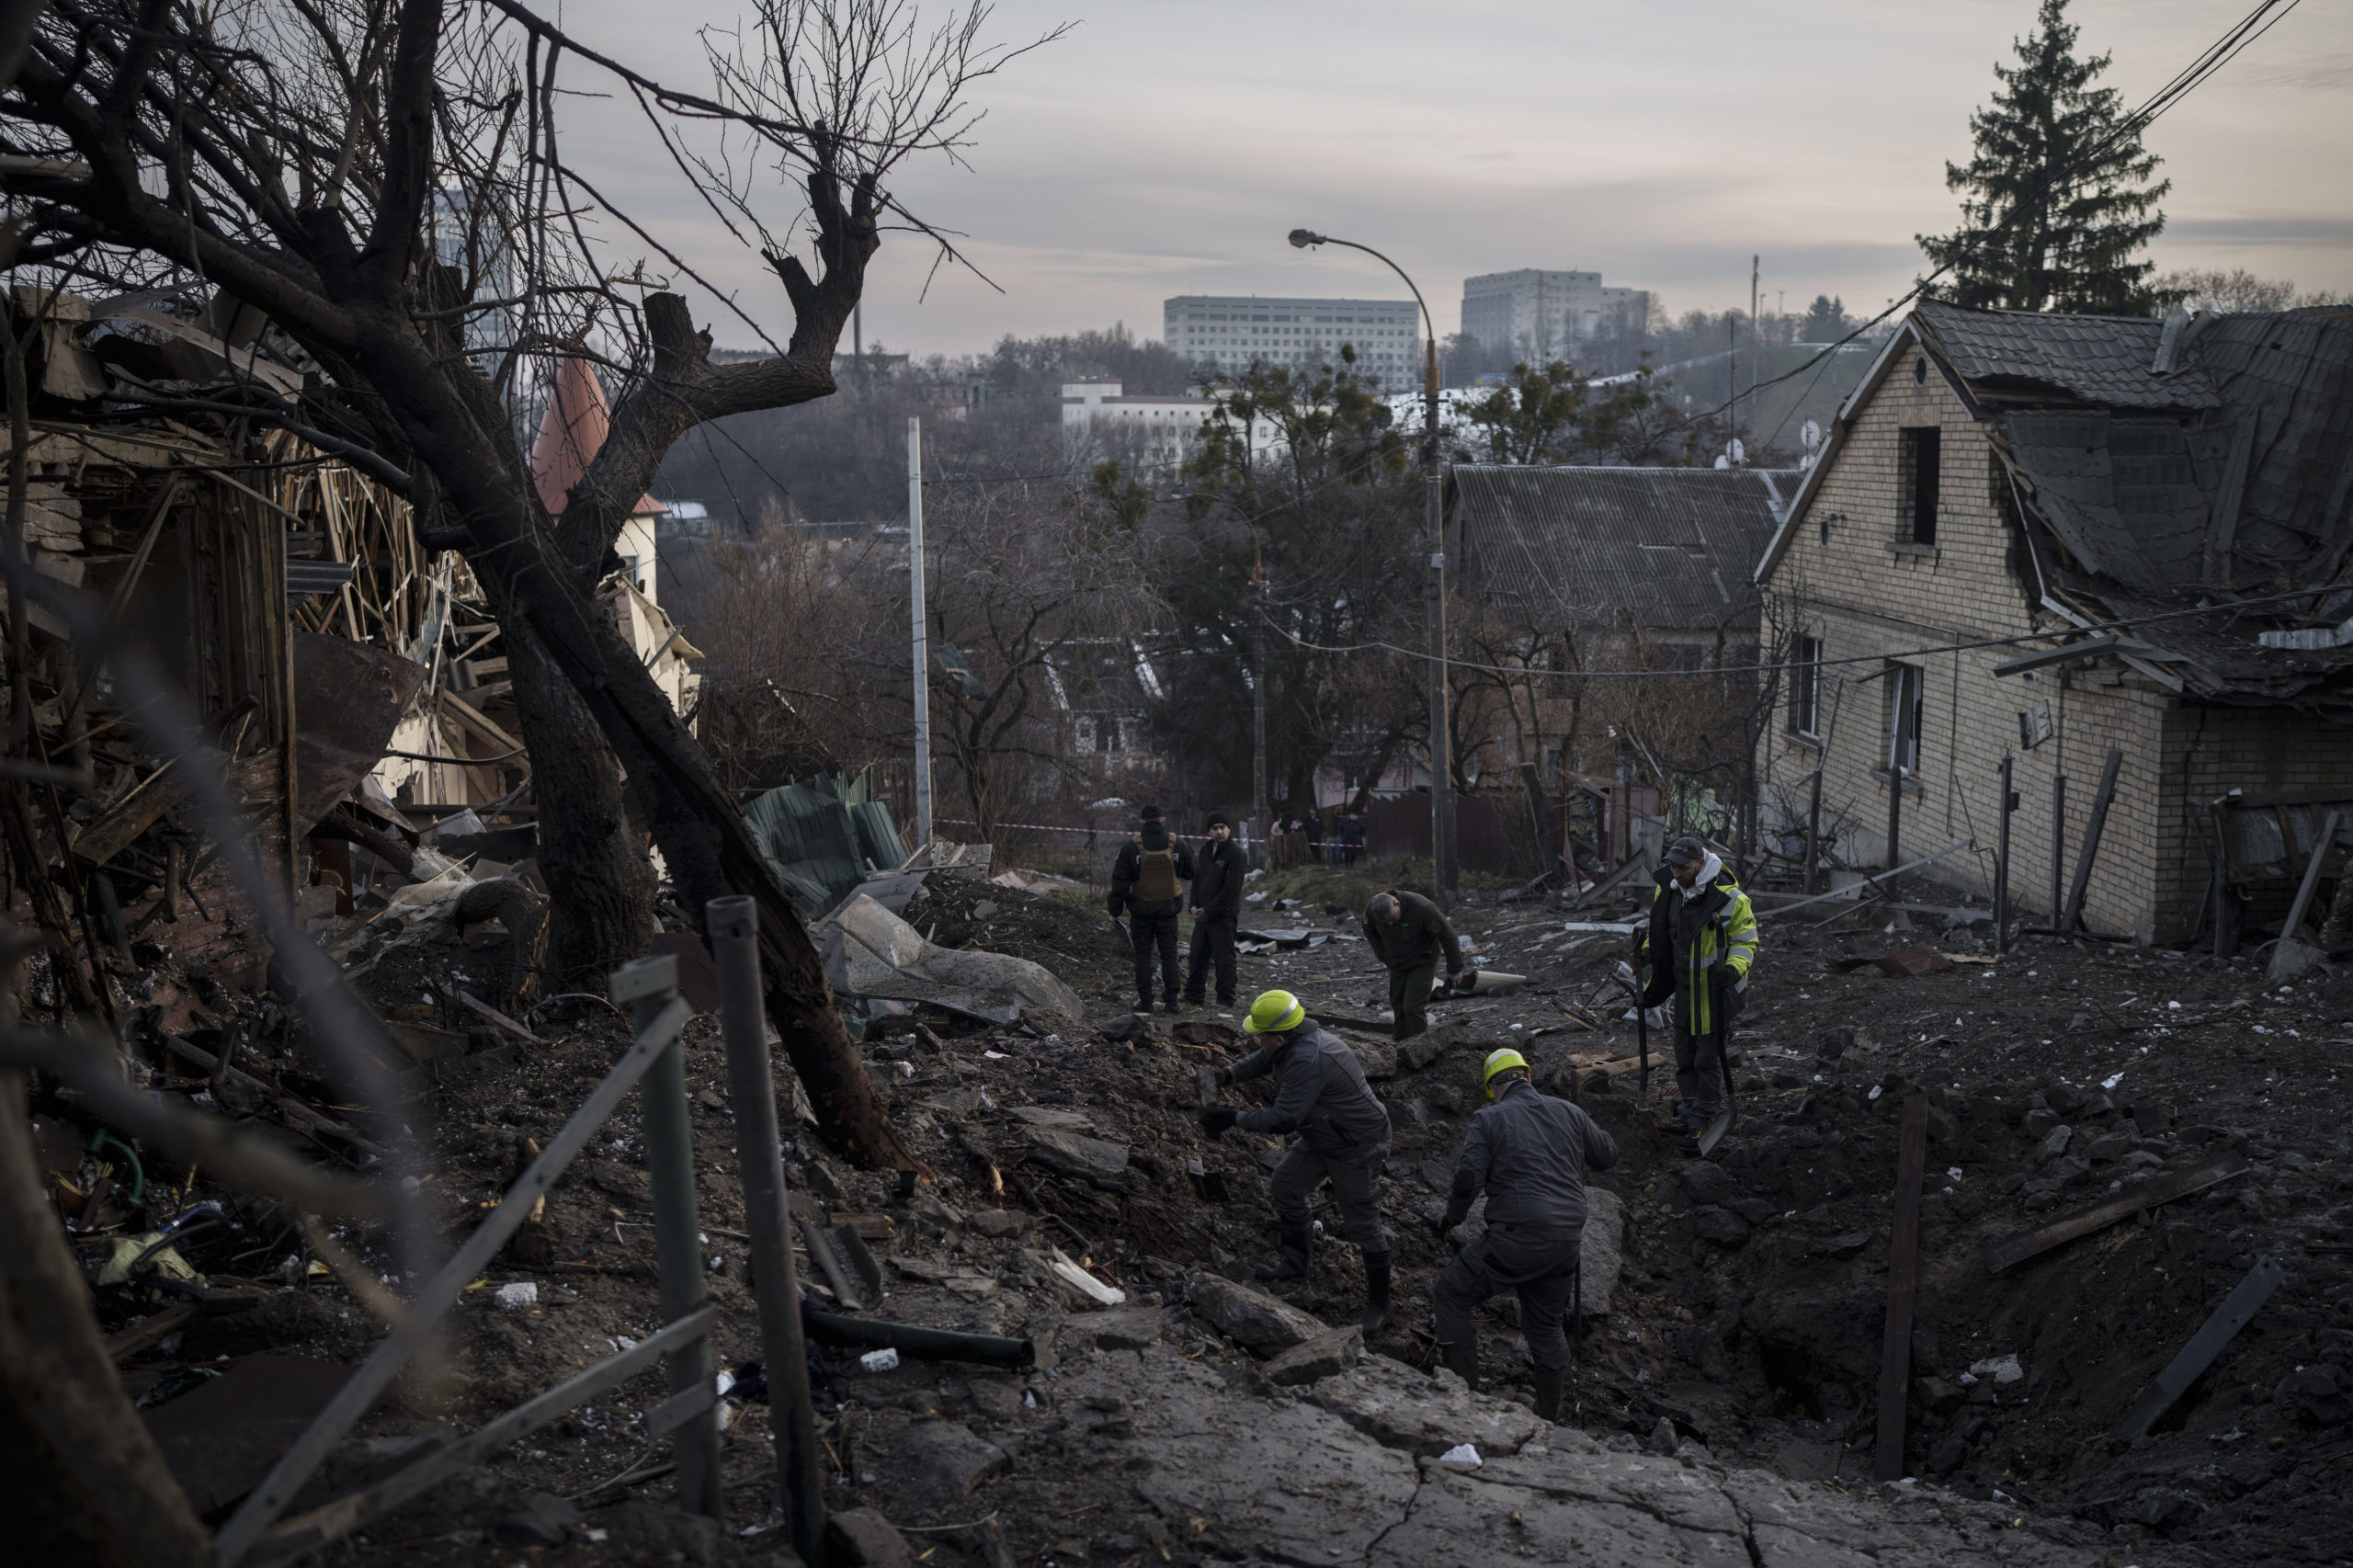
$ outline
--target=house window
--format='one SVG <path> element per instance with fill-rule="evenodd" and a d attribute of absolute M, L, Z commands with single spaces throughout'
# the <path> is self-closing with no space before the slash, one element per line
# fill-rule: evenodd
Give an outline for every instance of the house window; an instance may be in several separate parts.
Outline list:
<path fill-rule="evenodd" d="M 1096 720 L 1091 717 L 1082 716 L 1074 720 L 1073 728 L 1074 749 L 1081 754 L 1088 754 L 1097 750 L 1097 728 Z"/>
<path fill-rule="evenodd" d="M 1899 510 L 1903 536 L 1915 544 L 1932 545 L 1936 542 L 1941 431 L 1938 426 L 1903 427 L 1899 431 Z"/>
<path fill-rule="evenodd" d="M 1795 639 L 1790 661 L 1790 728 L 1792 733 L 1808 737 L 1818 737 L 1820 722 L 1820 691 L 1823 653 L 1822 642 L 1816 637 L 1802 635 Z"/>
<path fill-rule="evenodd" d="M 1920 666 L 1900 664 L 1892 665 L 1886 676 L 1887 692 L 1885 762 L 1890 772 L 1908 777 L 1918 775 L 1925 680 L 1925 670 Z"/>

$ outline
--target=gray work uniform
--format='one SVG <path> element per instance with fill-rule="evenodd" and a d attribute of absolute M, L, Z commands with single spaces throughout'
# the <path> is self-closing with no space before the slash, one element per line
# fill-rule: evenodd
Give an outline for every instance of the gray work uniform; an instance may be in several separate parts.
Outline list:
<path fill-rule="evenodd" d="M 1300 1226 L 1308 1223 L 1310 1198 L 1324 1179 L 1331 1179 L 1341 1212 L 1343 1236 L 1368 1252 L 1388 1251 L 1390 1242 L 1379 1214 L 1379 1179 L 1390 1149 L 1391 1127 L 1387 1109 L 1368 1085 L 1360 1062 L 1346 1044 L 1311 1021 L 1291 1034 L 1285 1043 L 1257 1051 L 1233 1067 L 1234 1083 L 1274 1074 L 1277 1093 L 1272 1107 L 1240 1111 L 1234 1125 L 1247 1131 L 1296 1135 L 1271 1177 L 1272 1197 L 1279 1217 Z"/>
<path fill-rule="evenodd" d="M 1518 1291 L 1522 1330 L 1536 1367 L 1549 1370 L 1566 1367 L 1570 1356 L 1563 1319 L 1579 1265 L 1581 1235 L 1586 1215 L 1585 1171 L 1613 1166 L 1618 1156 L 1613 1140 L 1577 1106 L 1541 1094 L 1523 1080 L 1475 1115 L 1456 1164 L 1445 1221 L 1449 1228 L 1461 1223 L 1481 1191 L 1486 1194 L 1485 1233 L 1449 1262 L 1434 1287 L 1438 1335 L 1442 1345 L 1466 1344 L 1476 1336 L 1472 1315 L 1478 1304 L 1506 1289 Z"/>

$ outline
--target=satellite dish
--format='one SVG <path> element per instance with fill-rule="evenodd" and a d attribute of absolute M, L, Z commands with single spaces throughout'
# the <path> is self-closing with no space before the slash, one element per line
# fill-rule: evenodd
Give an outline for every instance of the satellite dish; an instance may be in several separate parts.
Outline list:
<path fill-rule="evenodd" d="M 1822 435 L 1819 424 L 1810 419 L 1803 423 L 1800 434 L 1802 446 L 1810 450 L 1821 445 Z"/>

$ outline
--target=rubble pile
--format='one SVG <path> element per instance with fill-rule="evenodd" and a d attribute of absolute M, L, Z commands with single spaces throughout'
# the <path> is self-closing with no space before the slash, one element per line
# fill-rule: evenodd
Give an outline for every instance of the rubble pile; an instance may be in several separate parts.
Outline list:
<path fill-rule="evenodd" d="M 2165 951 L 2037 941 L 1995 962 L 1984 935 L 1891 929 L 1817 937 L 1772 926 L 1738 1041 L 1737 1123 L 1711 1159 L 1689 1158 L 1638 1103 L 1631 1006 L 1612 979 L 1633 905 L 1563 917 L 1473 902 L 1459 913 L 1478 964 L 1527 975 L 1519 990 L 1436 1002 L 1432 1031 L 1400 1046 L 1368 1026 L 1382 977 L 1362 944 L 1339 940 L 1245 957 L 1244 989 L 1292 988 L 1359 1052 L 1395 1130 L 1381 1198 L 1396 1243 L 1398 1314 L 1370 1340 L 1352 1325 L 1364 1286 L 1353 1247 L 1323 1241 L 1305 1282 L 1250 1283 L 1274 1248 L 1266 1180 L 1279 1141 L 1199 1128 L 1195 1074 L 1249 1048 L 1214 1006 L 1171 1017 L 1127 1013 L 1128 970 L 1109 923 L 1068 899 L 933 872 L 906 905 L 908 926 L 945 951 L 1039 964 L 1071 1001 L 993 1020 L 910 998 L 862 1015 L 868 1069 L 926 1179 L 850 1170 L 796 1117 L 786 1128 L 801 1281 L 824 1308 L 1027 1343 L 1024 1366 L 816 1345 L 811 1356 L 840 1534 L 876 1562 L 1376 1561 L 1553 1557 L 1803 1563 L 1861 1550 L 1883 1562 L 2256 1562 L 2345 1537 L 2333 1465 L 2349 1435 L 2344 1301 L 2353 1151 L 2325 1093 L 2353 1028 L 2353 986 L 2325 967 L 2283 989 L 2247 965 Z M 57 1095 L 34 1106 L 54 1198 L 91 1267 L 102 1325 L 179 1479 L 217 1520 L 383 1331 L 381 1278 L 399 1264 L 381 1230 L 315 1223 L 153 1161 L 134 1199 L 124 1155 Z M 572 1115 L 628 1040 L 604 1007 L 514 999 L 490 972 L 513 938 L 460 916 L 455 892 L 338 918 L 323 930 L 414 1060 L 401 1114 L 436 1153 L 425 1198 L 445 1237 L 460 1236 Z M 644 1133 L 629 1099 L 460 1306 L 446 1361 L 418 1368 L 345 1442 L 295 1512 L 506 1410 L 659 1326 Z M 721 1403 L 730 1534 L 672 1510 L 667 1441 L 641 1436 L 666 1385 L 648 1371 L 442 1486 L 347 1548 L 360 1561 L 436 1562 L 485 1549 L 562 1544 L 574 1561 L 777 1563 L 769 1409 L 738 1392 Z M 1524 1051 L 1546 1091 L 1576 1097 L 1620 1142 L 1621 1164 L 1594 1181 L 1578 1342 L 1562 1427 L 1537 1422 L 1509 1297 L 1484 1308 L 1481 1392 L 1436 1368 L 1427 1301 L 1450 1247 L 1430 1234 L 1489 1049 Z M 115 979 L 191 1092 L 361 1164 L 370 1153 L 264 993 L 227 986 L 153 945 Z M 727 1076 L 713 1019 L 684 1036 L 718 1360 L 749 1389 L 757 1355 Z M 1870 1485 L 1900 1107 L 1925 1095 L 1928 1133 L 1903 1484 Z M 2145 1438 L 2111 1440 L 2118 1417 L 2261 1256 L 2284 1263 L 2285 1282 Z M 2246 1168 L 1992 1271 L 1986 1248 L 2234 1154 Z M 1941 965 L 1840 965 L 1926 945 Z M 209 1075 L 231 1037 L 246 1066 Z"/>

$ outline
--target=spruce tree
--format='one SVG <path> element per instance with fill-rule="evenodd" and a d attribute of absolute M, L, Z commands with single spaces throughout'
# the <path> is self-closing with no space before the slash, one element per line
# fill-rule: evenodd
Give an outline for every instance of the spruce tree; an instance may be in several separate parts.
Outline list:
<path fill-rule="evenodd" d="M 2148 183 L 2161 160 L 2143 148 L 2138 130 L 2122 130 L 2127 116 L 2114 89 L 2091 85 L 2111 62 L 2107 54 L 2079 60 L 2074 51 L 2079 30 L 2065 18 L 2066 0 L 2042 0 L 2034 33 L 2014 42 L 2019 63 L 1994 66 L 2000 88 L 1970 122 L 1976 151 L 1967 165 L 1947 164 L 1948 187 L 1963 194 L 1961 227 L 1948 235 L 1915 237 L 1930 259 L 1950 270 L 1927 286 L 1927 293 L 1965 305 L 2110 314 L 2148 314 L 2154 306 L 2147 280 L 2154 264 L 2133 258 L 2164 227 L 2158 204 L 2171 182 Z"/>

